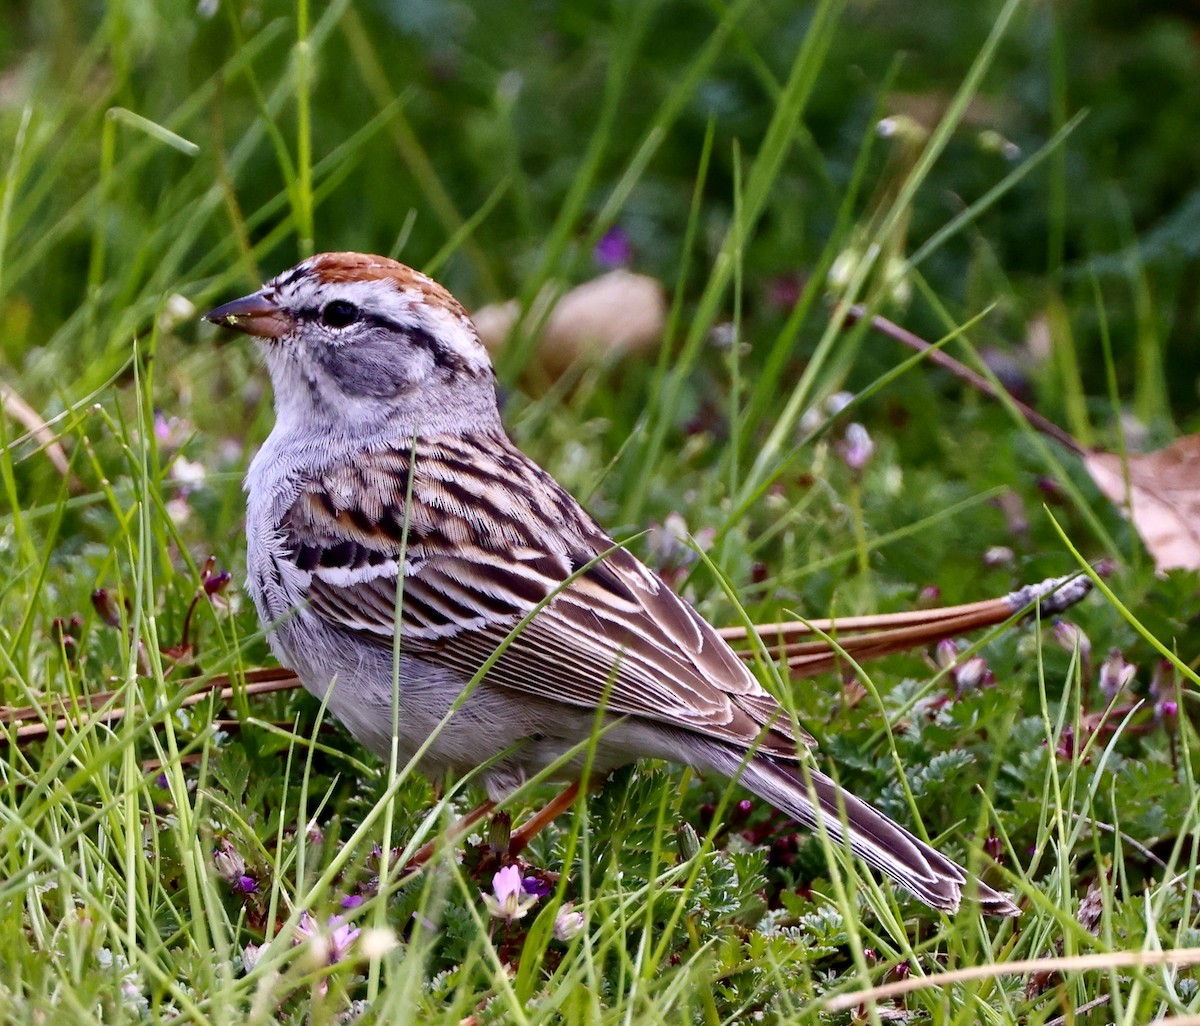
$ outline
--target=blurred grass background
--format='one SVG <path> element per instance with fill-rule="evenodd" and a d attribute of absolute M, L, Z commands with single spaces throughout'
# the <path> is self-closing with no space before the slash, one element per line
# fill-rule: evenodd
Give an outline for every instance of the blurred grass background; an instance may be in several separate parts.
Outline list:
<path fill-rule="evenodd" d="M 337 907 L 321 868 L 332 843 L 305 865 L 309 794 L 326 793 L 318 820 L 331 839 L 376 821 L 392 782 L 342 735 L 320 735 L 326 748 L 306 758 L 318 705 L 302 695 L 240 703 L 249 726 L 213 725 L 211 710 L 176 712 L 179 678 L 267 663 L 270 657 L 238 588 L 244 563 L 240 475 L 270 425 L 269 389 L 252 351 L 198 316 L 319 249 L 373 250 L 431 270 L 471 309 L 516 296 L 527 310 L 546 284 L 569 288 L 604 269 L 603 240 L 620 239 L 632 269 L 661 279 L 673 303 L 660 353 L 578 368 L 555 388 L 538 387 L 538 350 L 520 333 L 499 357 L 505 413 L 516 438 L 620 536 L 656 528 L 632 544 L 717 623 L 741 613 L 677 535 L 708 541 L 713 563 L 757 620 L 909 608 L 936 588 L 943 602 L 974 600 L 1077 567 L 1043 502 L 1086 559 L 1114 559 L 1114 588 L 1149 630 L 1194 668 L 1199 613 L 1195 573 L 1157 577 L 1131 530 L 1066 453 L 1043 445 L 1002 409 L 925 363 L 883 386 L 811 439 L 800 415 L 848 389 L 854 395 L 906 357 L 889 339 L 830 328 L 830 293 L 866 303 L 1003 381 L 1080 440 L 1117 451 L 1196 431 L 1200 15 L 1185 4 L 0 2 L 0 381 L 48 421 L 72 462 L 65 478 L 7 415 L 0 421 L 0 669 L 5 704 L 116 689 L 154 711 L 109 731 L 94 725 L 30 751 L 5 749 L 2 962 L 10 971 L 13 1016 L 75 988 L 80 1019 L 97 1002 L 111 1022 L 168 1008 L 197 1022 L 343 1014 L 343 1005 L 253 1004 L 265 975 L 236 975 L 244 946 L 311 907 Z M 1160 716 L 1074 744 L 1097 701 L 1082 663 L 1029 629 L 991 639 L 984 651 L 998 686 L 946 704 L 954 689 L 920 654 L 891 660 L 864 701 L 857 681 L 829 679 L 796 691 L 807 722 L 850 783 L 895 816 L 919 811 L 931 832 L 978 844 L 997 826 L 1038 924 L 991 942 L 967 929 L 938 933 L 957 958 L 1014 957 L 1099 941 L 1073 926 L 1089 883 L 1105 894 L 1105 943 L 1188 942 L 1195 916 L 1178 890 L 1157 891 L 1148 912 L 1135 906 L 1143 881 L 1170 877 L 1156 858 L 1194 874 L 1196 817 L 1185 714 L 1179 747 Z M 468 914 L 480 883 L 373 903 L 372 920 L 408 936 L 407 914 L 434 906 L 449 923 L 437 951 L 366 973 L 369 994 L 455 1021 L 495 997 L 500 1018 L 816 1016 L 809 1001 L 869 966 L 842 951 L 891 946 L 883 964 L 918 963 L 902 932 L 814 910 L 809 889 L 828 894 L 820 847 L 806 846 L 759 808 L 755 842 L 721 833 L 704 871 L 717 879 L 668 900 L 705 928 L 614 972 L 638 934 L 605 900 L 663 927 L 630 883 L 674 841 L 665 824 L 704 818 L 721 792 L 656 768 L 641 769 L 595 800 L 591 853 L 571 872 L 575 836 L 567 826 L 537 853 L 575 887 L 582 872 L 606 954 L 576 945 L 565 956 L 545 928 L 522 957 L 545 970 L 548 951 L 580 988 L 589 978 L 607 997 L 532 1012 L 538 969 L 526 969 L 519 1001 L 501 981 L 487 931 Z M 929 1002 L 936 1020 L 1044 1021 L 1063 1009 L 1020 989 Z M 1147 694 L 1157 655 L 1115 606 L 1091 601 L 1075 615 L 1096 652 L 1117 648 L 1139 665 L 1138 695 Z M 221 837 L 245 849 L 272 910 L 206 882 Z M 1194 989 L 1110 980 L 1126 1022 L 1195 1001 Z M 212 553 L 235 583 L 194 614 L 192 650 L 163 657 L 181 638 L 203 564 Z M 760 892 L 799 942 L 834 960 L 827 981 L 753 917 Z M 861 472 L 845 464 L 836 447 L 850 418 L 865 424 L 878 449 Z M 431 793 L 413 780 L 398 800 L 399 835 L 427 825 Z M 132 1001 L 96 950 L 114 950 L 139 975 Z M 70 912 L 98 925 L 95 936 L 54 932 Z M 715 971 L 727 986 L 711 1003 L 696 996 Z M 1083 977 L 1072 977 L 1066 1005 L 1095 995 Z M 659 823 L 631 841 L 614 823 Z M 501 954 L 520 955 L 523 934 L 502 937 Z"/>

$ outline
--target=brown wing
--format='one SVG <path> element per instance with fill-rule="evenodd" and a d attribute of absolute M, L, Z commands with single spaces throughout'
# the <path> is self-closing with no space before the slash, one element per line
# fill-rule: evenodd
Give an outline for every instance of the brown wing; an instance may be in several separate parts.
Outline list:
<path fill-rule="evenodd" d="M 500 435 L 465 439 L 455 436 L 423 437 L 412 447 L 371 452 L 308 483 L 283 520 L 281 531 L 299 568 L 312 574 L 308 597 L 312 610 L 338 626 L 391 645 L 399 592 L 402 647 L 471 677 L 539 603 L 546 603 L 515 636 L 487 672 L 487 681 L 546 699 L 644 717 L 746 745 L 758 739 L 764 751 L 792 757 L 796 742 L 784 713 L 713 629 L 634 556 L 616 545 L 557 483 Z M 403 581 L 397 584 L 403 552 Z"/>

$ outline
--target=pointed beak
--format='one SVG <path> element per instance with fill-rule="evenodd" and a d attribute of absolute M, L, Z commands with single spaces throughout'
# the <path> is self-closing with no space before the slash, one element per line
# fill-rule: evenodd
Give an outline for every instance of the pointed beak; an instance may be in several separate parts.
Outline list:
<path fill-rule="evenodd" d="M 213 323 L 234 329 L 259 338 L 275 339 L 287 334 L 295 327 L 296 322 L 292 315 L 280 307 L 272 295 L 261 291 L 216 308 L 205 315 L 205 319 Z"/>

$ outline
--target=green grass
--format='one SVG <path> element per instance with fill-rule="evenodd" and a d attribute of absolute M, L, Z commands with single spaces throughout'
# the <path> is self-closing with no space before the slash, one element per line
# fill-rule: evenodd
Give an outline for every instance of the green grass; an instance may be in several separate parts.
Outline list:
<path fill-rule="evenodd" d="M 1194 157 L 1186 146 L 1200 89 L 1189 26 L 1092 6 L 685 3 L 589 5 L 223 3 L 207 18 L 190 3 L 118 2 L 87 10 L 65 1 L 0 7 L 0 703 L 52 726 L 45 740 L 22 740 L 13 722 L 0 749 L 0 1018 L 16 1022 L 337 1022 L 700 1023 L 886 1021 L 892 1002 L 832 1012 L 829 1002 L 878 983 L 991 965 L 996 977 L 927 986 L 902 998 L 909 1014 L 939 1023 L 1143 1022 L 1200 1011 L 1193 969 L 1145 966 L 1004 972 L 1021 960 L 1195 947 L 1195 699 L 1197 574 L 1157 575 L 1129 526 L 1094 490 L 1076 457 L 1032 432 L 1010 405 L 985 399 L 861 324 L 845 325 L 829 298 L 866 303 L 987 374 L 1006 355 L 1029 402 L 1086 442 L 1122 452 L 1195 430 Z M 1016 894 L 1027 911 L 1017 923 L 934 915 L 725 783 L 652 762 L 619 773 L 534 843 L 525 860 L 547 890 L 524 918 L 505 923 L 483 904 L 508 821 L 480 827 L 414 880 L 382 852 L 434 838 L 478 797 L 471 780 L 430 782 L 360 750 L 309 696 L 293 693 L 188 702 L 193 683 L 272 664 L 243 581 L 242 472 L 271 423 L 268 383 L 251 350 L 197 316 L 319 248 L 385 252 L 435 272 L 470 308 L 516 295 L 526 320 L 498 362 L 513 437 L 717 624 L 910 609 L 932 585 L 945 603 L 976 600 L 1107 557 L 1118 564 L 1105 589 L 1070 614 L 1091 641 L 1091 666 L 1036 622 L 972 638 L 995 682 L 962 693 L 926 652 L 804 682 L 760 674 L 821 741 L 821 756 L 845 784 Z M 595 276 L 594 246 L 614 227 L 628 235 L 635 269 L 659 277 L 672 300 L 659 354 L 587 366 L 547 390 L 532 332 L 536 296 Z M 1108 713 L 1095 677 L 1113 647 L 1138 666 L 1130 691 Z M 849 421 L 865 424 L 878 449 L 860 473 L 838 455 Z M 337 914 L 365 932 L 332 968 L 328 919 Z M 534 781 L 505 810 L 517 823 L 552 794 Z M 832 419 L 804 419 L 840 389 L 856 398 Z M 702 557 L 660 527 L 676 517 L 707 546 Z M 233 579 L 211 599 L 202 593 L 208 556 Z M 553 928 L 568 903 L 585 925 L 565 940 Z M 24 399 L 61 449 L 31 433 Z M 1045 356 L 1022 344 L 1043 330 L 1053 343 Z M 295 944 L 310 916 L 325 939 Z"/>

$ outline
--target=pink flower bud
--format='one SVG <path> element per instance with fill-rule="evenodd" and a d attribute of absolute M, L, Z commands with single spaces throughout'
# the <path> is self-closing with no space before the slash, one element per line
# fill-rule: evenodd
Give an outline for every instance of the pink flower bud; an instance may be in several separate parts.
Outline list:
<path fill-rule="evenodd" d="M 972 656 L 955 666 L 951 672 L 959 696 L 977 688 L 987 686 L 995 680 L 985 660 L 979 656 Z"/>
<path fill-rule="evenodd" d="M 861 423 L 853 422 L 847 426 L 844 438 L 836 445 L 836 451 L 848 468 L 855 472 L 861 472 L 869 462 L 875 451 L 876 447 L 867 430 Z"/>
<path fill-rule="evenodd" d="M 580 912 L 575 910 L 570 902 L 563 905 L 556 916 L 553 931 L 554 937 L 561 942 L 568 942 L 583 931 L 585 924 L 585 916 Z"/>
<path fill-rule="evenodd" d="M 1137 670 L 1137 665 L 1126 662 L 1120 650 L 1114 647 L 1110 649 L 1108 656 L 1100 667 L 1098 683 L 1101 691 L 1110 702 L 1133 681 Z"/>
<path fill-rule="evenodd" d="M 91 598 L 93 607 L 104 623 L 111 627 L 117 628 L 121 626 L 122 618 L 120 606 L 114 596 L 107 589 L 101 588 L 93 592 Z"/>
<path fill-rule="evenodd" d="M 231 842 L 225 838 L 220 838 L 213 852 L 213 861 L 218 874 L 227 882 L 236 886 L 246 872 L 246 866 L 245 859 Z"/>
<path fill-rule="evenodd" d="M 938 668 L 944 670 L 953 666 L 957 660 L 959 654 L 959 650 L 956 640 L 949 638 L 945 638 L 938 642 L 935 648 L 935 661 Z"/>

